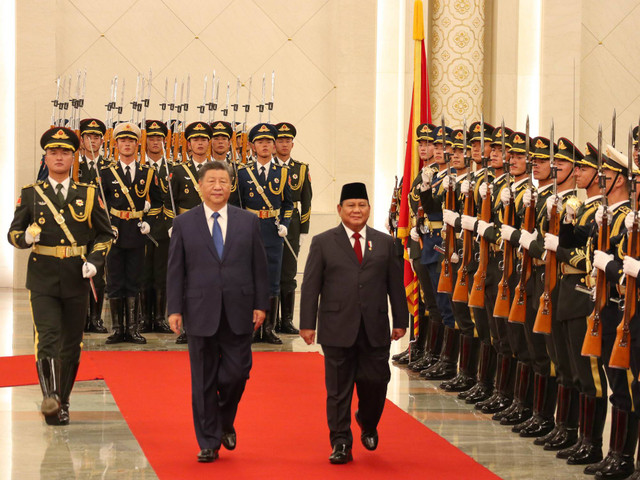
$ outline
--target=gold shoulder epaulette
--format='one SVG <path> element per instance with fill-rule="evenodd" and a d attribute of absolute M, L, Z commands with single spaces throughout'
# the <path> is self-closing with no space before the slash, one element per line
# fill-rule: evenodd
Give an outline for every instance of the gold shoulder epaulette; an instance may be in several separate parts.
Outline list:
<path fill-rule="evenodd" d="M 76 186 L 80 186 L 90 188 L 97 188 L 97 185 L 85 183 L 83 182 L 74 182 Z"/>
<path fill-rule="evenodd" d="M 22 187 L 23 189 L 35 187 L 33 186 L 37 185 L 41 185 L 45 182 L 42 180 L 38 180 L 37 182 L 30 184 L 26 185 Z"/>

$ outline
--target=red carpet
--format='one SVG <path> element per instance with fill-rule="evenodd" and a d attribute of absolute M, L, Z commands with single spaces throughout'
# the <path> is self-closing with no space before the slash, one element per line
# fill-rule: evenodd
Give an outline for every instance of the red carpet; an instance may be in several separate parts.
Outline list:
<path fill-rule="evenodd" d="M 354 462 L 343 466 L 329 465 L 328 458 L 330 451 L 324 401 L 323 361 L 319 354 L 291 353 L 255 353 L 253 370 L 240 406 L 237 419 L 238 447 L 232 452 L 221 449 L 220 459 L 212 464 L 197 464 L 196 457 L 198 450 L 191 417 L 189 367 L 186 352 L 83 352 L 81 378 L 88 379 L 103 376 L 122 413 L 160 479 L 190 479 L 208 475 L 220 478 L 257 479 L 327 479 L 364 478 L 368 480 L 402 478 L 409 475 L 437 479 L 497 479 L 495 475 L 388 401 L 379 427 L 380 443 L 376 452 L 367 452 L 359 441 L 359 430 L 354 420 Z M 0 358 L 0 385 L 6 386 L 12 378 L 16 384 L 36 383 L 32 357 Z M 17 376 L 22 371 L 22 382 Z"/>

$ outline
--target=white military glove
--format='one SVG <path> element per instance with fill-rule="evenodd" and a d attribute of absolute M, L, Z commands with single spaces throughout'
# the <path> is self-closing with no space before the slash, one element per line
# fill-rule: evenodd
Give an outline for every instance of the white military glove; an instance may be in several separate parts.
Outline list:
<path fill-rule="evenodd" d="M 88 262 L 84 262 L 82 266 L 82 272 L 83 278 L 90 278 L 94 277 L 97 273 L 97 269 L 93 264 Z"/>
<path fill-rule="evenodd" d="M 469 180 L 466 179 L 462 181 L 461 186 L 461 193 L 465 195 L 466 195 L 469 193 L 470 189 L 470 184 Z"/>
<path fill-rule="evenodd" d="M 444 211 L 443 209 L 443 219 L 444 223 L 453 227 L 455 226 L 455 224 L 456 220 L 461 216 L 456 212 L 449 210 L 445 209 Z"/>
<path fill-rule="evenodd" d="M 551 195 L 548 199 L 547 197 L 546 203 L 547 217 L 549 217 L 552 208 L 554 204 L 555 204 L 558 210 L 560 210 L 562 203 L 562 198 L 558 195 Z"/>
<path fill-rule="evenodd" d="M 533 191 L 529 188 L 524 192 L 523 197 L 523 203 L 525 207 L 527 207 L 531 206 L 531 204 L 536 202 L 537 198 L 537 192 Z"/>
<path fill-rule="evenodd" d="M 280 224 L 279 226 L 278 224 L 278 235 L 282 238 L 286 237 L 288 233 L 288 230 L 286 226 Z"/>
<path fill-rule="evenodd" d="M 142 221 L 139 225 L 140 231 L 143 235 L 145 235 L 149 234 L 151 230 L 150 226 L 146 221 Z"/>
<path fill-rule="evenodd" d="M 144 213 L 146 213 L 150 210 L 151 206 L 151 205 L 149 201 L 145 201 L 144 209 Z"/>
<path fill-rule="evenodd" d="M 449 189 L 449 185 L 450 186 L 452 181 L 455 181 L 448 175 L 446 175 L 443 180 L 442 183 L 443 188 L 445 191 Z"/>
<path fill-rule="evenodd" d="M 487 198 L 487 194 L 488 190 L 487 182 L 483 182 L 480 186 L 478 191 L 480 196 L 483 200 Z"/>
<path fill-rule="evenodd" d="M 32 245 L 30 244 L 36 243 L 40 241 L 40 235 L 39 233 L 34 237 L 30 232 L 28 228 L 25 232 L 25 236 L 24 239 L 26 244 L 27 242 L 27 245 Z"/>
<path fill-rule="evenodd" d="M 420 241 L 420 236 L 418 232 L 416 227 L 412 227 L 410 231 L 410 236 L 413 241 L 418 242 Z"/>
<path fill-rule="evenodd" d="M 521 235 L 519 241 L 521 247 L 525 249 L 529 250 L 531 245 L 537 238 L 537 230 L 533 229 L 535 230 L 533 232 L 529 232 L 525 230 L 521 230 Z"/>
<path fill-rule="evenodd" d="M 640 270 L 640 261 L 634 258 L 629 256 L 625 256 L 623 260 L 623 272 L 625 275 L 629 275 L 637 279 L 638 274 Z"/>
<path fill-rule="evenodd" d="M 625 220 L 625 226 L 627 230 L 627 231 L 631 231 L 636 217 L 636 214 L 632 211 L 626 215 Z"/>
<path fill-rule="evenodd" d="M 504 188 L 501 191 L 500 195 L 503 206 L 505 206 L 509 204 L 511 200 L 511 194 L 508 186 Z"/>
<path fill-rule="evenodd" d="M 595 250 L 594 255 L 593 266 L 601 271 L 605 271 L 606 267 L 609 262 L 613 261 L 614 257 L 612 254 L 608 254 L 600 250 Z"/>
<path fill-rule="evenodd" d="M 430 185 L 432 181 L 434 173 L 432 169 L 430 168 L 423 168 L 421 173 L 423 190 L 426 190 Z"/>
<path fill-rule="evenodd" d="M 572 223 L 575 219 L 576 215 L 576 210 L 571 204 L 571 202 L 567 202 L 565 205 L 565 209 L 564 222 L 566 224 Z"/>
<path fill-rule="evenodd" d="M 482 220 L 478 220 L 477 227 L 477 231 L 478 235 L 483 236 L 484 236 L 486 230 L 489 228 L 494 226 L 494 222 L 487 222 Z"/>
<path fill-rule="evenodd" d="M 604 214 L 604 206 L 600 205 L 597 210 L 595 215 L 595 219 L 598 226 L 599 227 L 601 227 Z M 607 219 L 610 225 L 612 218 L 612 210 L 609 208 L 607 208 Z"/>
<path fill-rule="evenodd" d="M 306 240 L 306 238 L 308 234 L 304 233 L 301 233 L 299 237 L 299 247 L 302 247 Z"/>
<path fill-rule="evenodd" d="M 168 230 L 168 234 L 169 238 L 171 238 L 172 232 L 173 227 L 170 227 Z"/>
<path fill-rule="evenodd" d="M 551 233 L 546 233 L 544 237 L 544 248 L 547 250 L 551 251 L 556 252 L 559 244 L 559 238 L 557 235 L 549 234 Z"/>
<path fill-rule="evenodd" d="M 516 229 L 506 224 L 502 224 L 500 231 L 501 231 L 501 236 L 504 240 L 505 241 L 510 241 Z"/>
<path fill-rule="evenodd" d="M 462 229 L 470 231 L 473 231 L 477 222 L 477 217 L 473 216 L 463 215 L 461 217 L 461 225 Z"/>

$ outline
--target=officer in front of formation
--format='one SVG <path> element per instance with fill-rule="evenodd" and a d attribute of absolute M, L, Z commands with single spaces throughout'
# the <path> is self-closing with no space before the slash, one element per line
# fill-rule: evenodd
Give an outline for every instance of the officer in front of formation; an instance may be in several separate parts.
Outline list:
<path fill-rule="evenodd" d="M 312 189 L 308 164 L 296 160 L 291 157 L 291 151 L 294 145 L 294 139 L 297 133 L 296 128 L 291 123 L 283 122 L 275 125 L 277 132 L 277 137 L 275 141 L 276 155 L 275 161 L 280 165 L 288 168 L 289 185 L 294 205 L 287 236 L 288 244 L 284 246 L 280 284 L 281 314 L 280 321 L 276 326 L 276 331 L 285 334 L 298 334 L 299 332 L 293 325 L 293 317 L 295 300 L 297 265 L 297 258 L 304 239 L 309 234 L 312 193 Z"/>
<path fill-rule="evenodd" d="M 145 257 L 142 276 L 142 287 L 140 293 L 140 311 L 141 333 L 151 332 L 171 334 L 172 332 L 166 321 L 166 273 L 168 257 L 169 239 L 168 231 L 169 223 L 164 204 L 148 211 L 156 220 L 151 226 L 150 234 L 157 243 L 147 239 L 145 245 Z M 166 124 L 157 120 L 147 120 L 145 125 L 146 129 L 146 155 L 145 164 L 155 171 L 162 193 L 163 201 L 169 194 L 168 181 L 169 165 L 164 156 L 166 139 L 168 132 Z"/>
<path fill-rule="evenodd" d="M 146 339 L 140 335 L 136 301 L 141 287 L 141 275 L 144 263 L 145 242 L 157 217 L 158 208 L 162 206 L 162 190 L 154 169 L 137 162 L 140 129 L 134 124 L 126 122 L 118 125 L 113 132 L 119 155 L 118 161 L 100 170 L 103 188 L 112 226 L 117 233 L 117 239 L 107 259 L 107 293 L 109 298 L 114 332 L 105 342 L 111 344 L 123 342 L 146 343 Z"/>
<path fill-rule="evenodd" d="M 197 179 L 200 168 L 208 161 L 207 154 L 208 146 L 212 136 L 212 128 L 208 123 L 201 121 L 195 121 L 186 126 L 185 133 L 188 149 L 192 156 L 182 163 L 175 163 L 170 169 L 170 179 L 173 204 L 169 195 L 164 198 L 165 206 L 164 210 L 168 215 L 170 223 L 175 216 L 185 212 L 202 203 L 202 196 Z M 188 339 L 183 331 L 176 340 L 176 344 L 186 344 Z M 169 227 L 169 236 L 172 231 Z"/>
<path fill-rule="evenodd" d="M 8 236 L 10 243 L 20 249 L 32 248 L 28 263 L 26 287 L 30 292 L 30 302 L 34 325 L 37 373 L 43 394 L 41 410 L 48 425 L 66 425 L 69 421 L 69 399 L 79 365 L 83 333 L 87 312 L 91 278 L 102 268 L 113 239 L 113 234 L 108 217 L 95 186 L 75 182 L 68 176 L 80 141 L 72 130 L 62 127 L 54 127 L 43 134 L 40 144 L 45 151 L 45 162 L 48 168 L 48 178 L 22 188 Z"/>
<path fill-rule="evenodd" d="M 273 344 L 282 344 L 280 338 L 273 332 L 279 303 L 281 271 L 284 239 L 287 235 L 293 209 L 293 205 L 288 175 L 288 169 L 276 164 L 272 157 L 278 132 L 274 126 L 266 123 L 259 123 L 249 131 L 249 140 L 256 148 L 257 162 L 241 166 L 238 170 L 238 186 L 239 200 L 244 208 L 260 218 L 261 232 L 267 255 L 270 291 L 270 307 L 262 328 L 254 332 L 254 342 L 262 341 Z"/>
<path fill-rule="evenodd" d="M 83 154 L 79 156 L 78 169 L 78 179 L 82 182 L 97 185 L 100 169 L 109 164 L 109 161 L 101 155 L 101 148 L 104 142 L 104 135 L 106 131 L 106 126 L 101 120 L 94 118 L 87 118 L 80 121 L 80 143 Z M 93 294 L 89 294 L 89 309 L 88 318 L 85 331 L 96 333 L 107 333 L 107 329 L 105 328 L 101 317 L 103 308 L 105 289 L 105 273 L 103 268 L 94 278 L 97 300 L 94 298 Z"/>

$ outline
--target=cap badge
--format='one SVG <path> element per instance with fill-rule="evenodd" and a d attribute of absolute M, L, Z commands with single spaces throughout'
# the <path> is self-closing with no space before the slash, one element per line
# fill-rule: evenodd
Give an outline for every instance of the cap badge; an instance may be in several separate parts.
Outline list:
<path fill-rule="evenodd" d="M 547 148 L 548 146 L 540 139 L 539 139 L 536 141 L 535 148 Z"/>
<path fill-rule="evenodd" d="M 52 138 L 57 139 L 69 139 L 69 136 L 63 131 L 65 130 L 59 129 L 53 136 L 52 134 Z"/>
<path fill-rule="evenodd" d="M 194 130 L 198 130 L 200 131 L 205 130 L 204 126 L 202 125 L 204 124 L 198 123 L 194 128 Z"/>
<path fill-rule="evenodd" d="M 259 132 L 269 132 L 269 129 L 265 123 L 264 125 L 262 125 L 258 131 Z"/>

